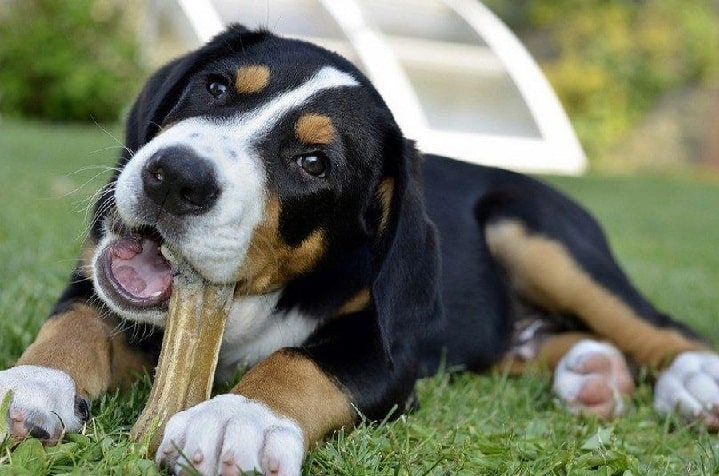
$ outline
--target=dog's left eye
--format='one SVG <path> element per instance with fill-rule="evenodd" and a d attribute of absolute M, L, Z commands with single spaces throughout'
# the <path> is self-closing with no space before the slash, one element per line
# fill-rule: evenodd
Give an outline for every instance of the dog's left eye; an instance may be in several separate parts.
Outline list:
<path fill-rule="evenodd" d="M 295 161 L 304 171 L 313 176 L 321 178 L 326 177 L 326 168 L 327 170 L 326 158 L 323 153 L 317 152 L 307 154 L 303 154 L 295 157 Z"/>
<path fill-rule="evenodd" d="M 216 77 L 212 77 L 208 79 L 206 86 L 207 90 L 214 98 L 218 98 L 222 96 L 226 93 L 228 87 L 226 82 L 222 78 Z"/>

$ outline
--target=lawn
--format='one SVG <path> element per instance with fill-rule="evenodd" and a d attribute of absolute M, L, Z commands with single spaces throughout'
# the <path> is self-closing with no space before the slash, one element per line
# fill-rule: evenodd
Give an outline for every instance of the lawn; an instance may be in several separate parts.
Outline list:
<path fill-rule="evenodd" d="M 548 379 L 538 376 L 516 379 L 498 375 L 456 375 L 441 375 L 418 384 L 421 407 L 415 414 L 386 425 L 365 425 L 351 433 L 340 433 L 309 455 L 305 468 L 308 474 L 712 474 L 719 472 L 719 443 L 699 427 L 689 428 L 657 416 L 652 410 L 650 385 L 640 384 L 630 416 L 610 423 L 571 417 L 560 409 L 551 395 Z M 33 338 L 69 275 L 82 239 L 92 195 L 102 183 L 118 152 L 120 132 L 96 127 L 47 126 L 7 121 L 0 123 L 0 349 L 0 366 L 12 363 Z M 662 308 L 682 318 L 715 343 L 719 343 L 719 326 L 715 324 L 719 306 L 719 295 L 714 288 L 719 282 L 719 181 L 700 177 L 589 177 L 548 179 L 581 201 L 604 223 L 617 254 L 635 281 Z M 93 417 L 81 435 L 68 435 L 60 446 L 43 449 L 36 440 L 3 443 L 0 447 L 0 474 L 157 474 L 142 445 L 130 443 L 126 433 L 141 408 L 149 387 L 147 379 L 126 393 L 109 395 L 92 405 Z"/>

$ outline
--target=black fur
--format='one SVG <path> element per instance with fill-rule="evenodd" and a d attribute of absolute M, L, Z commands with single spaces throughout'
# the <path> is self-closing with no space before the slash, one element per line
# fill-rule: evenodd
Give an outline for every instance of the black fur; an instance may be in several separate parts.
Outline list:
<path fill-rule="evenodd" d="M 512 296 L 496 263 L 492 260 L 484 240 L 485 226 L 504 218 L 516 219 L 524 224 L 531 232 L 561 243 L 579 265 L 599 284 L 626 303 L 640 316 L 658 327 L 673 327 L 691 338 L 698 339 L 696 333 L 655 308 L 633 285 L 615 260 L 602 229 L 590 213 L 562 193 L 539 181 L 524 175 L 504 170 L 473 165 L 437 156 L 428 156 L 423 169 L 426 188 L 427 209 L 441 236 L 443 271 L 443 299 L 449 322 L 446 332 L 439 340 L 447 350 L 447 366 L 484 370 L 498 361 L 507 350 L 513 322 L 510 307 Z M 568 315 L 569 319 L 553 319 L 559 326 L 557 332 L 587 330 L 586 325 Z"/>

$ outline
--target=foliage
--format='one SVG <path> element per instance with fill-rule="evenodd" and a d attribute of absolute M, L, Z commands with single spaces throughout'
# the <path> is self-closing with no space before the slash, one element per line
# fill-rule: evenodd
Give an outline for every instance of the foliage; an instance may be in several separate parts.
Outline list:
<path fill-rule="evenodd" d="M 462 374 L 451 378 L 442 374 L 419 384 L 420 411 L 387 425 L 364 425 L 352 433 L 341 433 L 309 454 L 304 474 L 522 474 L 527 475 L 582 474 L 719 474 L 719 448 L 716 437 L 697 427 L 688 427 L 673 419 L 663 420 L 652 410 L 650 385 L 641 384 L 634 398 L 634 410 L 625 418 L 610 422 L 574 418 L 555 404 L 549 379 L 542 375 L 514 379 L 499 375 Z M 92 196 L 107 178 L 122 145 L 112 137 L 117 131 L 106 132 L 97 127 L 19 123 L 7 120 L 0 125 L 0 189 L 8 205 L 0 209 L 0 369 L 7 367 L 30 344 L 67 280 L 81 246 Z M 613 178 L 588 176 L 579 178 L 557 178 L 550 181 L 587 205 L 604 223 L 619 258 L 635 281 L 661 308 L 679 316 L 715 344 L 719 342 L 719 329 L 715 318 L 719 303 L 716 285 L 719 280 L 719 217 L 708 204 L 719 203 L 719 184 L 704 178 L 659 177 Z M 149 392 L 148 378 L 124 392 L 107 395 L 92 404 L 92 418 L 80 435 L 67 435 L 59 446 L 43 448 L 34 439 L 22 443 L 6 440 L 0 443 L 0 476 L 7 474 L 158 474 L 143 446 L 130 441 L 128 433 Z"/>
<path fill-rule="evenodd" d="M 522 37 L 536 56 L 568 112 L 582 142 L 590 156 L 600 154 L 619 139 L 655 101 L 660 94 L 671 89 L 718 78 L 719 73 L 719 12 L 713 0 L 673 0 L 651 1 L 621 0 L 520 0 L 488 0 L 488 5 Z"/>
<path fill-rule="evenodd" d="M 111 0 L 9 0 L 4 3 L 0 15 L 0 108 L 4 114 L 51 120 L 108 122 L 118 120 L 120 112 L 137 86 L 141 77 L 134 31 L 129 30 L 123 18 L 123 3 Z"/>

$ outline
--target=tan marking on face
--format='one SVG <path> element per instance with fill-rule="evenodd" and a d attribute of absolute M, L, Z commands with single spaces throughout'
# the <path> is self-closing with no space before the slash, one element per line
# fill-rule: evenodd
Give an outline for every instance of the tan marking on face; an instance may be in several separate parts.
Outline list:
<path fill-rule="evenodd" d="M 146 356 L 128 346 L 124 334 L 116 331 L 117 321 L 111 318 L 102 318 L 96 309 L 88 305 L 78 303 L 73 305 L 69 311 L 49 318 L 43 325 L 36 339 L 25 351 L 18 361 L 16 365 L 37 365 L 63 370 L 72 377 L 77 387 L 78 394 L 92 398 L 119 385 L 127 385 L 136 375 L 152 368 L 152 364 Z"/>
<path fill-rule="evenodd" d="M 281 350 L 274 353 L 250 370 L 232 391 L 248 398 L 262 402 L 278 414 L 292 419 L 302 428 L 306 450 L 311 449 L 332 431 L 345 427 L 350 427 L 354 424 L 356 417 L 350 402 L 350 397 L 341 390 L 338 385 L 311 360 L 305 356 L 286 350 Z"/>
<path fill-rule="evenodd" d="M 81 249 L 79 261 L 78 265 L 78 269 L 81 275 L 86 278 L 92 280 L 94 275 L 94 267 L 92 264 L 95 253 L 97 249 L 97 245 L 91 237 L 87 237 L 85 240 Z"/>
<path fill-rule="evenodd" d="M 533 303 L 553 312 L 573 314 L 584 323 L 598 336 L 614 344 L 636 362 L 657 369 L 666 365 L 679 353 L 690 350 L 707 350 L 706 344 L 687 338 L 674 329 L 657 327 L 645 320 L 623 301 L 596 282 L 575 261 L 561 243 L 538 235 L 530 235 L 519 221 L 506 220 L 487 227 L 486 234 L 490 251 L 506 270 L 513 288 L 521 296 Z"/>
<path fill-rule="evenodd" d="M 366 288 L 361 290 L 344 303 L 337 311 L 337 316 L 341 316 L 350 314 L 361 311 L 367 308 L 369 304 L 370 300 L 370 290 Z"/>
<path fill-rule="evenodd" d="M 322 114 L 309 113 L 301 116 L 295 124 L 295 133 L 298 140 L 303 143 L 309 145 L 326 145 L 331 143 L 336 136 L 336 131 L 330 118 Z"/>
<path fill-rule="evenodd" d="M 256 229 L 252 237 L 244 265 L 238 274 L 238 285 L 236 289 L 236 295 L 256 294 L 263 294 L 280 288 L 291 279 L 311 270 L 319 261 L 325 252 L 325 235 L 324 230 L 320 229 L 315 230 L 297 246 L 290 246 L 281 239 L 279 229 L 279 219 L 281 208 L 280 202 L 275 196 L 267 201 L 265 212 L 265 218 Z"/>
<path fill-rule="evenodd" d="M 268 86 L 270 78 L 270 69 L 264 65 L 251 65 L 238 68 L 235 80 L 235 88 L 238 93 L 243 94 L 251 94 L 260 92 Z"/>
<path fill-rule="evenodd" d="M 381 216 L 379 228 L 380 233 L 384 233 L 388 224 L 391 210 L 391 204 L 394 192 L 394 178 L 385 178 L 380 183 L 376 191 L 376 195 L 380 203 L 382 213 Z"/>

